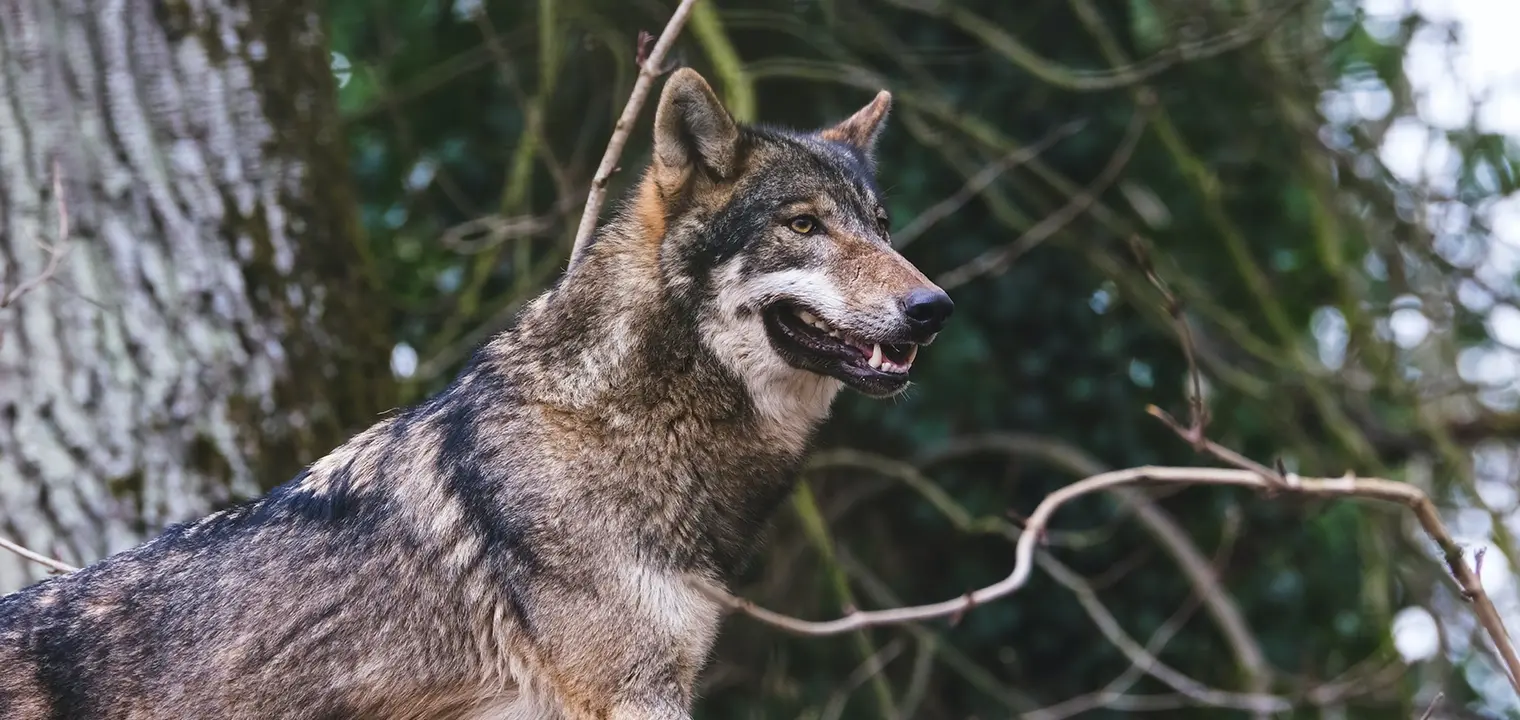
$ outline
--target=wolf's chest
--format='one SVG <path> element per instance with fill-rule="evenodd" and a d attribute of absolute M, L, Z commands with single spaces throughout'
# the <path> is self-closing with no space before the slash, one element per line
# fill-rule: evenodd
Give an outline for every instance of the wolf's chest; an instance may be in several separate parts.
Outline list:
<path fill-rule="evenodd" d="M 677 572 L 653 567 L 640 563 L 630 563 L 616 570 L 619 588 L 634 616 L 652 632 L 663 635 L 672 646 L 695 661 L 705 656 L 716 636 L 722 609 L 714 597 L 722 593 L 717 583 L 694 573 Z"/>

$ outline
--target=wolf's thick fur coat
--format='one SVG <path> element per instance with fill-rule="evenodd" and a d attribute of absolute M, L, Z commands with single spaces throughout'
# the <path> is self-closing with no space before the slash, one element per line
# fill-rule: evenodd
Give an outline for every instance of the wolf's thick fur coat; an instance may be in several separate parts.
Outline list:
<path fill-rule="evenodd" d="M 811 435 L 844 384 L 878 397 L 900 390 L 918 344 L 929 342 L 949 311 L 948 298 L 890 247 L 871 154 L 891 99 L 887 92 L 840 124 L 815 133 L 738 126 L 697 73 L 680 69 L 667 82 L 656 112 L 653 160 L 633 193 L 560 282 L 525 308 L 514 327 L 486 343 L 445 391 L 373 425 L 262 498 L 168 530 L 146 544 L 0 599 L 0 719 L 78 719 L 599 718 L 639 720 L 687 718 L 696 681 L 720 625 L 720 607 L 711 597 L 754 551 L 762 524 L 791 489 Z"/>

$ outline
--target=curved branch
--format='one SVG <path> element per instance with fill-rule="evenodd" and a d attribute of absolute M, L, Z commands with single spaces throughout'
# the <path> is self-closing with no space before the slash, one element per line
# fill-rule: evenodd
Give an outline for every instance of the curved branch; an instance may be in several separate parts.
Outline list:
<path fill-rule="evenodd" d="M 1413 511 L 1425 532 L 1441 547 L 1445 560 L 1466 599 L 1473 603 L 1475 614 L 1499 652 L 1512 685 L 1520 694 L 1520 659 L 1493 604 L 1426 494 L 1415 486 L 1384 479 L 1358 478 L 1350 474 L 1340 478 L 1303 478 L 1289 473 L 1283 486 L 1255 471 L 1218 468 L 1144 466 L 1098 474 L 1060 489 L 1045 498 L 1029 518 L 1017 541 L 1014 568 L 1005 579 L 960 597 L 930 604 L 874 611 L 857 611 L 830 621 L 809 621 L 771 611 L 720 591 L 707 590 L 717 602 L 776 627 L 799 635 L 826 636 L 871 627 L 956 617 L 981 605 L 1010 595 L 1022 588 L 1031 576 L 1036 546 L 1055 512 L 1065 504 L 1086 494 L 1142 483 L 1231 486 L 1320 497 L 1353 498 L 1402 504 Z"/>
<path fill-rule="evenodd" d="M 1174 518 L 1143 493 L 1130 488 L 1118 488 L 1114 492 L 1121 501 L 1121 510 L 1128 510 L 1173 559 L 1192 585 L 1233 653 L 1242 671 L 1251 681 L 1253 687 L 1264 688 L 1272 671 L 1264 652 L 1239 607 L 1221 585 L 1214 567 Z M 1038 459 L 1079 476 L 1094 476 L 1110 470 L 1084 450 L 1054 438 L 1016 433 L 996 433 L 964 438 L 945 445 L 923 459 L 919 465 L 926 466 L 940 462 L 951 456 L 979 451 L 992 451 Z"/>

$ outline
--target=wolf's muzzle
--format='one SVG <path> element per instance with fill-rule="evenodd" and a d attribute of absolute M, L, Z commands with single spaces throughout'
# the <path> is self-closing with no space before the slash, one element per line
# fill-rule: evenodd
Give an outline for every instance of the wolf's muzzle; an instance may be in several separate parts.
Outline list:
<path fill-rule="evenodd" d="M 904 314 L 915 333 L 922 337 L 927 337 L 939 332 L 953 312 L 954 304 L 950 297 L 940 288 L 925 288 L 921 287 L 911 291 L 901 299 Z"/>

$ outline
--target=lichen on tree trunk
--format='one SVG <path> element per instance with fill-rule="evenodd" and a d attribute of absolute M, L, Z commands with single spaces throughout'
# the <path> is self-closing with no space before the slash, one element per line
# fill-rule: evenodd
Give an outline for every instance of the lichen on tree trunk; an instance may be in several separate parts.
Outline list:
<path fill-rule="evenodd" d="M 337 119 L 333 84 L 316 0 L 0 0 L 0 293 L 41 272 L 57 230 L 50 168 L 59 167 L 70 221 L 70 252 L 56 276 L 0 313 L 0 533 L 77 565 L 136 544 L 170 523 L 188 520 L 282 480 L 391 406 L 394 391 L 386 369 L 384 300 L 369 284 Z M 42 577 L 42 569 L 0 553 L 0 593 Z"/>

